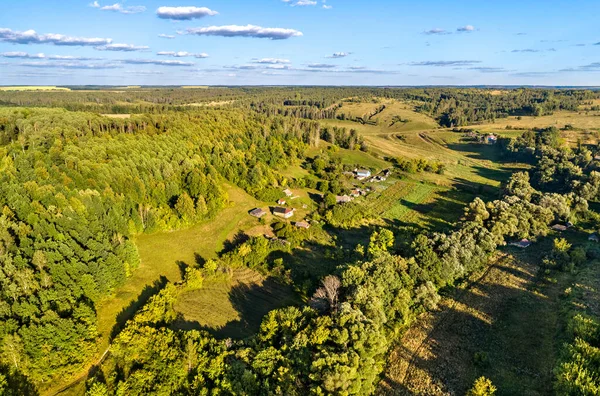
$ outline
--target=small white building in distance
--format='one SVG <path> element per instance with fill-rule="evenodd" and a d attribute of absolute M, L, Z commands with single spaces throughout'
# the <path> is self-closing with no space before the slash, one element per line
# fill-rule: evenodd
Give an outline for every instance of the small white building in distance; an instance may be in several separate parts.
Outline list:
<path fill-rule="evenodd" d="M 284 191 L 283 189 L 283 193 L 288 197 L 292 197 L 293 196 L 293 192 L 289 189 L 285 189 Z"/>
<path fill-rule="evenodd" d="M 358 169 L 354 172 L 356 173 L 356 177 L 358 180 L 362 180 L 371 177 L 371 173 L 370 170 L 364 169 Z"/>

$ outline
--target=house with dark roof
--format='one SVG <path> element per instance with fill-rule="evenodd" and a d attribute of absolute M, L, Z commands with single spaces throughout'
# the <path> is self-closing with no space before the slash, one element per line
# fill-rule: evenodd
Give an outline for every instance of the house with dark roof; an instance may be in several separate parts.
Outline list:
<path fill-rule="evenodd" d="M 280 207 L 277 207 L 273 208 L 273 215 L 284 218 L 289 218 L 293 216 L 295 211 L 295 209 L 291 208 Z"/>
<path fill-rule="evenodd" d="M 591 234 L 590 234 L 588 238 L 588 241 L 594 242 L 598 242 L 600 241 L 600 237 L 595 233 Z"/>
<path fill-rule="evenodd" d="M 267 212 L 260 208 L 257 208 L 252 210 L 248 213 L 252 216 L 258 218 L 260 218 L 266 215 L 267 213 Z"/>

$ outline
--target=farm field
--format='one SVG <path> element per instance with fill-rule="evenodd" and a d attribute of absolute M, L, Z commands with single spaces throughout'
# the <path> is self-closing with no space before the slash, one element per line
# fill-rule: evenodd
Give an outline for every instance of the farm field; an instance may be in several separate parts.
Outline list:
<path fill-rule="evenodd" d="M 0 86 L 0 91 L 70 91 L 70 89 L 65 87 L 49 86 Z"/>

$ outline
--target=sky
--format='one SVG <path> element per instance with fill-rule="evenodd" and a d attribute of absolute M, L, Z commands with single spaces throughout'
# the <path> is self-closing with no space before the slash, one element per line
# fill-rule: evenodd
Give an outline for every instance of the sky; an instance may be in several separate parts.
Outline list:
<path fill-rule="evenodd" d="M 156 0 L 61 0 L 2 0 L 3 6 L 0 15 L 0 85 L 390 85 L 513 85 L 600 86 L 600 1 L 506 0 L 487 1 L 439 0 Z"/>

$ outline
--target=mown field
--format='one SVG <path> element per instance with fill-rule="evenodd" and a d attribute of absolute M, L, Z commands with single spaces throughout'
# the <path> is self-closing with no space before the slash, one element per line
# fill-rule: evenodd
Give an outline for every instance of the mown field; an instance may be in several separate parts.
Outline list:
<path fill-rule="evenodd" d="M 258 330 L 263 316 L 272 310 L 286 306 L 299 304 L 301 301 L 290 286 L 283 285 L 272 279 L 265 278 L 258 273 L 249 269 L 236 269 L 220 277 L 205 280 L 202 289 L 185 292 L 180 296 L 175 306 L 176 310 L 182 314 L 182 318 L 176 324 L 176 328 L 187 329 L 207 330 L 219 338 L 231 338 L 238 339 L 250 336 Z"/>

